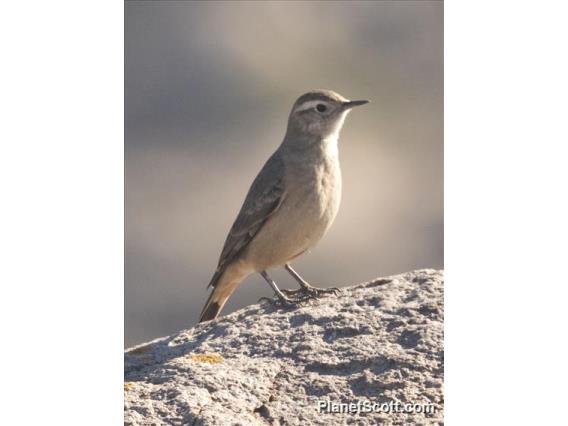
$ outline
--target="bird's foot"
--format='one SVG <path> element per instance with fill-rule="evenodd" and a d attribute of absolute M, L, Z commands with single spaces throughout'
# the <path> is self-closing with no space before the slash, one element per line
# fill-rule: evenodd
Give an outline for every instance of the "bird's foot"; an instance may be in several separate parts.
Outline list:
<path fill-rule="evenodd" d="M 300 288 L 296 290 L 281 290 L 288 296 L 297 296 L 297 300 L 304 301 L 321 297 L 326 294 L 332 294 L 337 295 L 342 291 L 338 288 L 321 288 L 310 286 L 306 286 Z"/>
<path fill-rule="evenodd" d="M 294 290 L 282 289 L 280 294 L 275 293 L 275 298 L 263 297 L 258 300 L 259 303 L 265 301 L 274 306 L 291 307 L 295 307 L 303 305 L 306 302 L 310 300 L 319 298 L 327 294 L 332 294 L 337 295 L 341 293 L 340 288 L 320 288 L 311 286 L 307 286 Z"/>

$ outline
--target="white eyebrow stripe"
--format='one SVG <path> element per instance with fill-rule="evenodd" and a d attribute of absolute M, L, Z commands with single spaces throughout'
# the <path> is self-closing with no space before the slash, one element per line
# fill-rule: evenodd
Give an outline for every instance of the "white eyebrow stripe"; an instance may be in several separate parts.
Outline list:
<path fill-rule="evenodd" d="M 294 112 L 298 112 L 313 108 L 317 105 L 320 104 L 325 104 L 326 106 L 330 105 L 325 101 L 319 100 L 310 100 L 312 101 L 307 101 L 297 106 L 294 110 Z"/>

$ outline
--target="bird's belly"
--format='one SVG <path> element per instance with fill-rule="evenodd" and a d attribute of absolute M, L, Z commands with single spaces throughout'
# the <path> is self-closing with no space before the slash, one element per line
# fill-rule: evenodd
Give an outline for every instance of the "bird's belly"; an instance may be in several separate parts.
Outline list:
<path fill-rule="evenodd" d="M 295 185 L 298 189 L 287 194 L 280 207 L 261 229 L 254 239 L 254 244 L 251 244 L 251 251 L 247 256 L 259 271 L 273 267 L 283 265 L 295 257 L 316 245 L 330 227 L 337 213 L 339 207 L 341 194 L 341 185 L 340 176 L 328 176 L 324 178 L 314 179 L 301 185 Z"/>

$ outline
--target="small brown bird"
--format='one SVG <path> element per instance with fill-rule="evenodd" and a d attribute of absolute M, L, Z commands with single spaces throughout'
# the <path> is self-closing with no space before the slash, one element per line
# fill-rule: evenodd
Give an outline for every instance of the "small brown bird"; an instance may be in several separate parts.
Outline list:
<path fill-rule="evenodd" d="M 286 134 L 283 141 L 258 174 L 249 190 L 243 205 L 226 239 L 217 268 L 209 285 L 213 289 L 201 313 L 200 322 L 216 318 L 228 299 L 240 283 L 250 274 L 258 271 L 272 288 L 282 304 L 294 304 L 311 297 L 338 289 L 321 289 L 311 286 L 297 274 L 289 262 L 317 244 L 332 224 L 339 208 L 341 195 L 341 174 L 338 156 L 338 137 L 346 116 L 353 107 L 366 104 L 367 100 L 351 101 L 330 90 L 314 90 L 303 95 L 295 102 L 289 117 Z M 300 285 L 300 297 L 291 300 L 281 291 L 267 273 L 267 269 L 284 266 Z"/>

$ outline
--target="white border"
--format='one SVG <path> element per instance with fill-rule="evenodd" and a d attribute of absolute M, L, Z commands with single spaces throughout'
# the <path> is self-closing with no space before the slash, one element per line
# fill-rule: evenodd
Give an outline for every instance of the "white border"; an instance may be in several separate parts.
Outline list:
<path fill-rule="evenodd" d="M 2 41 L 1 92 L 1 134 L 0 175 L 2 204 L 0 225 L 2 302 L 0 310 L 2 331 L 2 424 L 110 425 L 123 423 L 122 349 L 123 335 L 123 7 L 122 2 L 27 1 L 3 3 L 0 36 Z"/>
<path fill-rule="evenodd" d="M 566 23 L 567 8 L 564 2 L 493 1 L 483 2 L 448 1 L 445 5 L 445 139 L 446 361 L 446 421 L 448 425 L 559 424 L 567 418 L 562 409 L 565 402 L 567 377 L 566 312 L 568 279 L 564 270 L 567 260 L 568 182 L 567 89 L 568 71 L 566 49 L 568 34 Z"/>
<path fill-rule="evenodd" d="M 7 424 L 43 424 L 55 419 L 58 424 L 106 425 L 122 423 L 123 243 L 123 5 L 119 2 L 26 2 L 5 3 L 0 36 L 3 44 L 0 179 L 2 192 L 0 267 L 3 374 L 3 422 Z M 503 424 L 555 424 L 564 419 L 563 407 L 567 378 L 566 322 L 567 280 L 564 266 L 567 258 L 567 116 L 566 9 L 564 2 L 460 2 L 453 0 L 446 3 L 446 264 L 447 268 L 446 327 L 446 423 L 454 425 Z"/>

